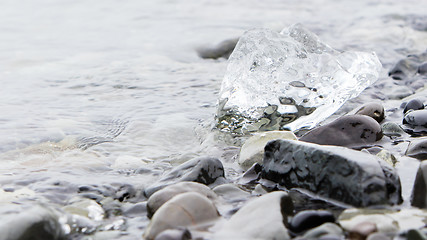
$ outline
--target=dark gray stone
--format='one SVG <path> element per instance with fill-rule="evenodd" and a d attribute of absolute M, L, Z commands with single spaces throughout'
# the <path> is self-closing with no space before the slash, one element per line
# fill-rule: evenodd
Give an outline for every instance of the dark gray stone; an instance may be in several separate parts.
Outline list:
<path fill-rule="evenodd" d="M 262 173 L 263 178 L 276 182 L 289 189 L 294 188 L 302 188 L 317 194 L 323 197 L 334 199 L 349 204 L 360 207 L 383 204 L 398 204 L 402 202 L 400 181 L 397 172 L 390 166 L 382 160 L 368 153 L 357 151 L 342 147 L 330 146 L 324 146 L 296 141 L 282 140 L 276 140 L 270 142 L 266 145 Z"/>
<path fill-rule="evenodd" d="M 0 208 L 0 227 L 1 239 L 14 240 L 44 240 L 48 239 L 55 240 L 66 239 L 64 231 L 59 222 L 59 212 L 39 205 L 33 206 L 24 206 L 16 204 L 3 204 Z"/>
<path fill-rule="evenodd" d="M 346 146 L 350 147 L 360 145 L 364 145 L 373 143 L 381 139 L 383 135 L 381 127 L 377 121 L 370 117 L 362 115 L 350 115 L 341 117 L 330 123 L 316 128 L 308 132 L 299 139 L 302 141 L 326 145 Z"/>
<path fill-rule="evenodd" d="M 384 108 L 380 103 L 368 103 L 364 105 L 355 113 L 361 115 L 365 115 L 371 117 L 377 121 L 379 123 L 385 119 Z"/>
<path fill-rule="evenodd" d="M 421 208 L 426 208 L 427 206 L 427 187 L 426 183 L 427 177 L 427 161 L 422 161 L 418 169 L 416 177 L 414 183 L 414 185 L 411 197 L 411 202 L 412 206 L 418 207 Z"/>
<path fill-rule="evenodd" d="M 212 184 L 220 178 L 224 178 L 224 168 L 220 160 L 216 158 L 206 157 L 201 157 L 190 160 L 174 168 L 166 174 L 158 181 L 144 191 L 145 196 L 149 197 L 155 192 L 169 185 L 180 182 L 186 181 L 190 181 L 197 182 L 207 185 Z"/>
<path fill-rule="evenodd" d="M 390 70 L 389 75 L 391 77 L 396 80 L 403 80 L 416 74 L 417 70 L 418 70 L 419 60 L 417 56 L 413 55 L 398 61 L 394 67 Z"/>
<path fill-rule="evenodd" d="M 424 109 L 424 105 L 422 101 L 419 99 L 413 99 L 411 100 L 407 103 L 406 104 L 403 111 L 405 113 L 409 111 L 410 110 L 419 110 Z"/>
<path fill-rule="evenodd" d="M 427 138 L 423 138 L 412 141 L 411 141 L 405 154 L 410 157 L 416 158 L 420 160 L 427 160 Z"/>
<path fill-rule="evenodd" d="M 420 65 L 419 65 L 418 69 L 418 73 L 422 75 L 427 75 L 427 62 L 424 63 Z"/>
<path fill-rule="evenodd" d="M 290 230 L 295 233 L 300 233 L 312 228 L 322 225 L 323 223 L 330 222 L 334 223 L 335 222 L 335 218 L 331 212 L 324 210 L 306 210 L 304 211 L 298 212 L 292 219 L 289 224 L 289 230 Z"/>
<path fill-rule="evenodd" d="M 232 39 L 226 40 L 220 43 L 216 46 L 211 48 L 201 48 L 197 50 L 199 57 L 206 59 L 214 59 L 223 58 L 228 59 L 231 54 L 233 51 L 239 39 L 240 38 L 234 38 L 236 39 Z"/>
<path fill-rule="evenodd" d="M 160 233 L 155 239 L 156 240 L 188 240 L 192 239 L 192 236 L 189 230 L 187 229 L 169 229 Z"/>
<path fill-rule="evenodd" d="M 410 111 L 404 116 L 403 123 L 404 124 L 403 129 L 410 134 L 414 136 L 422 136 L 427 135 L 427 110 L 416 110 L 414 111 Z"/>

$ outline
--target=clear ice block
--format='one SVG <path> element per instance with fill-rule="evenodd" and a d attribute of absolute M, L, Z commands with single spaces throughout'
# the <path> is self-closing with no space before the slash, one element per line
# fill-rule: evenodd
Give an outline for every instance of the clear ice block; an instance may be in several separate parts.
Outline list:
<path fill-rule="evenodd" d="M 265 29 L 257 29 L 248 31 L 242 35 L 229 59 L 227 70 L 222 83 L 218 102 L 217 121 L 217 127 L 224 131 L 242 134 L 253 131 L 264 130 L 289 129 L 293 131 L 303 128 L 311 128 L 335 112 L 349 99 L 357 96 L 367 87 L 376 81 L 381 70 L 382 66 L 375 53 L 357 52 L 353 51 L 341 52 L 335 50 L 320 41 L 316 35 L 306 29 L 299 23 L 279 33 Z"/>

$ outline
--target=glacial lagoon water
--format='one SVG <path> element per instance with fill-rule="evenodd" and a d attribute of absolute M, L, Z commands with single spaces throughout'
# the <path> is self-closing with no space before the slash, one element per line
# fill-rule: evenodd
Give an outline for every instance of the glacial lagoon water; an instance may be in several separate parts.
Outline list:
<path fill-rule="evenodd" d="M 53 208 L 62 209 L 82 187 L 95 185 L 105 189 L 129 183 L 138 193 L 172 166 L 197 156 L 206 155 L 219 157 L 225 165 L 228 178 L 233 179 L 241 171 L 235 162 L 238 149 L 227 140 L 228 136 L 218 135 L 213 130 L 218 95 L 227 64 L 226 59 L 208 60 L 199 58 L 196 49 L 212 46 L 224 40 L 238 37 L 251 28 L 267 28 L 277 31 L 299 22 L 333 48 L 342 51 L 375 51 L 383 66 L 379 80 L 387 78 L 387 72 L 395 62 L 409 54 L 424 52 L 427 45 L 426 19 L 427 5 L 425 0 L 393 1 L 275 1 L 205 1 L 124 1 L 110 0 L 102 1 L 4 0 L 0 8 L 0 79 L 2 85 L 0 89 L 0 203 L 5 204 L 16 202 L 29 207 L 41 203 Z M 148 221 L 146 217 L 127 218 L 119 216 L 93 220 L 100 229 L 115 229 L 125 238 L 140 238 Z M 372 95 L 362 93 L 360 97 L 346 104 L 339 113 L 343 114 L 361 103 L 372 100 Z M 389 101 L 383 104 L 387 107 L 394 107 L 400 103 Z"/>

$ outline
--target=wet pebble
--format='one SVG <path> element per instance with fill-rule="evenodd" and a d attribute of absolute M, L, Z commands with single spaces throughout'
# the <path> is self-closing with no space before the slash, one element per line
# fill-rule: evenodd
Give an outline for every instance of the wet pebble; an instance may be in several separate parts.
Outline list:
<path fill-rule="evenodd" d="M 201 183 L 207 185 L 211 184 L 221 178 L 224 179 L 224 169 L 223 165 L 220 160 L 216 158 L 206 157 L 200 157 L 188 161 L 174 168 L 169 172 L 164 175 L 161 179 L 148 188 L 144 190 L 145 196 L 149 197 L 155 192 L 169 185 L 180 182 L 187 181 L 191 181 Z"/>
<path fill-rule="evenodd" d="M 416 158 L 420 160 L 427 160 L 427 138 L 421 138 L 411 141 L 410 144 L 409 144 L 405 154 L 406 155 L 410 157 Z"/>
<path fill-rule="evenodd" d="M 376 232 L 371 234 L 365 239 L 368 240 L 391 240 L 391 238 L 384 233 L 383 233 Z"/>
<path fill-rule="evenodd" d="M 424 105 L 422 101 L 419 99 L 413 99 L 409 101 L 408 101 L 405 106 L 403 112 L 404 113 L 408 112 L 410 110 L 419 110 L 424 109 Z"/>
<path fill-rule="evenodd" d="M 343 239 L 344 237 L 344 233 L 343 231 L 337 224 L 328 222 L 309 230 L 300 238 L 296 238 L 296 239 L 313 240 L 318 240 L 322 239 L 327 240 Z"/>
<path fill-rule="evenodd" d="M 369 235 L 377 231 L 376 224 L 368 221 L 364 222 L 362 222 L 355 225 L 351 230 L 349 235 L 350 239 L 364 239 Z"/>
<path fill-rule="evenodd" d="M 282 139 L 297 140 L 296 136 L 290 131 L 270 131 L 264 132 L 257 133 L 247 139 L 241 148 L 238 161 L 240 166 L 245 170 L 251 167 L 255 163 L 262 163 L 264 152 L 264 148 L 267 143 L 272 140 L 278 139 Z"/>
<path fill-rule="evenodd" d="M 419 61 L 418 57 L 415 55 L 411 56 L 408 56 L 407 58 L 399 60 L 395 65 L 389 72 L 389 76 L 396 80 L 404 80 L 409 77 L 415 75 L 418 69 Z"/>
<path fill-rule="evenodd" d="M 154 239 L 162 232 L 169 229 L 173 229 L 191 227 L 197 228 L 199 226 L 213 222 L 218 219 L 219 215 L 217 210 L 213 202 L 201 194 L 193 192 L 186 192 L 175 196 L 164 204 L 156 211 L 144 233 L 145 239 L 150 240 Z"/>
<path fill-rule="evenodd" d="M 192 239 L 192 236 L 189 230 L 184 228 L 185 229 L 169 229 L 162 232 L 154 239 L 156 240 L 188 240 Z"/>
<path fill-rule="evenodd" d="M 195 192 L 200 194 L 212 200 L 214 200 L 217 196 L 211 189 L 205 185 L 199 183 L 193 182 L 181 182 L 166 187 L 158 191 L 151 195 L 147 202 L 147 218 L 151 218 L 156 211 L 165 203 L 176 195 L 187 192 Z"/>
<path fill-rule="evenodd" d="M 427 235 L 420 231 L 421 230 L 415 229 L 411 229 L 407 232 L 406 236 L 407 240 L 425 240 L 427 239 Z"/>
<path fill-rule="evenodd" d="M 381 103 L 369 103 L 364 105 L 358 110 L 357 110 L 356 114 L 363 115 L 365 115 L 371 117 L 377 121 L 379 123 L 385 119 L 384 108 Z"/>
<path fill-rule="evenodd" d="M 330 123 L 316 128 L 308 132 L 299 139 L 302 141 L 325 145 L 350 146 L 362 145 L 373 143 L 381 139 L 383 135 L 381 127 L 377 121 L 370 117 L 362 115 L 350 115 L 341 117 Z"/>
<path fill-rule="evenodd" d="M 218 44 L 217 46 L 209 48 L 200 48 L 197 50 L 199 57 L 206 59 L 217 59 L 222 57 L 223 58 L 228 59 L 231 54 L 233 51 L 239 39 L 235 38 L 236 39 L 232 39 L 226 40 Z"/>
<path fill-rule="evenodd" d="M 418 69 L 418 73 L 422 75 L 427 75 L 427 62 L 424 63 L 420 65 L 419 65 Z"/>
<path fill-rule="evenodd" d="M 307 211 L 302 211 L 297 213 L 292 219 L 289 224 L 289 230 L 290 230 L 295 233 L 300 233 L 309 229 L 322 225 L 323 223 L 330 222 L 335 222 L 335 218 L 331 212 L 324 210 L 305 210 Z"/>
<path fill-rule="evenodd" d="M 400 137 L 406 134 L 407 135 L 405 131 L 400 127 L 400 125 L 393 122 L 387 122 L 383 124 L 382 123 L 381 127 L 384 135 L 390 137 Z"/>
<path fill-rule="evenodd" d="M 415 111 L 410 111 L 406 114 L 405 115 L 403 121 L 404 126 L 404 130 L 409 133 L 416 136 L 420 136 L 427 135 L 427 110 L 413 110 Z"/>
<path fill-rule="evenodd" d="M 427 161 L 422 161 L 418 169 L 414 183 L 413 190 L 412 189 L 411 202 L 412 206 L 418 207 L 421 208 L 426 208 L 427 206 L 427 181 L 426 183 L 427 175 Z"/>
<path fill-rule="evenodd" d="M 231 217 L 228 221 L 223 224 L 219 230 L 215 232 L 213 239 L 253 239 L 276 240 L 285 240 L 290 239 L 287 228 L 285 226 L 288 216 L 293 214 L 293 205 L 292 200 L 286 192 L 282 191 L 278 191 L 269 193 L 251 200 L 248 202 Z"/>
<path fill-rule="evenodd" d="M 38 205 L 26 206 L 28 205 L 6 204 L 2 204 L 0 207 L 0 227 L 1 239 L 14 240 L 34 240 L 57 239 L 65 239 L 65 233 L 59 221 L 60 216 L 58 211 L 53 209 Z"/>

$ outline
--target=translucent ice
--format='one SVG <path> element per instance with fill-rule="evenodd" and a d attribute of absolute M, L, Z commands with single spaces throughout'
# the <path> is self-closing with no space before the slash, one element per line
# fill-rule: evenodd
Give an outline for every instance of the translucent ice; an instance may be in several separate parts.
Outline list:
<path fill-rule="evenodd" d="M 355 97 L 376 80 L 382 67 L 375 53 L 355 52 L 340 52 L 333 49 L 319 40 L 317 36 L 300 25 L 297 24 L 279 33 L 264 29 L 251 30 L 242 35 L 234 51 L 230 57 L 226 73 L 222 83 L 219 99 L 217 117 L 218 122 L 217 126 L 223 130 L 238 133 L 243 133 L 260 130 L 272 130 L 286 128 L 293 130 L 304 128 L 311 128 L 335 112 L 349 99 Z"/>

